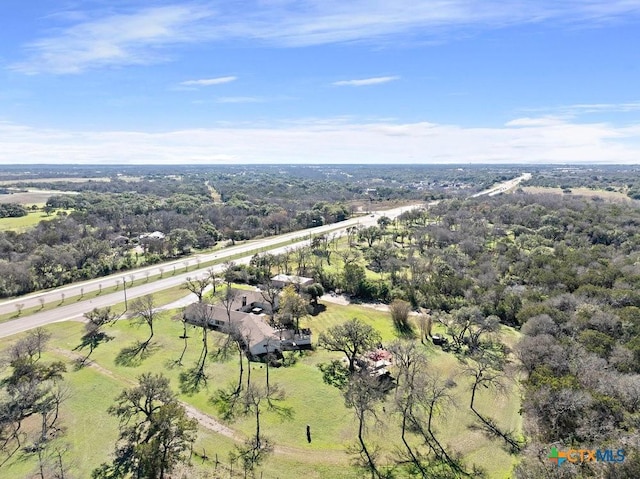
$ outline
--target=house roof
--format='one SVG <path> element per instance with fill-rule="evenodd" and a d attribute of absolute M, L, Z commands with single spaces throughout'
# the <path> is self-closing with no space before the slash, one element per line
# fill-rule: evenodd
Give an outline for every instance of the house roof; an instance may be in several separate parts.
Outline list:
<path fill-rule="evenodd" d="M 188 320 L 202 319 L 205 314 L 207 321 L 222 321 L 226 323 L 230 320 L 232 326 L 238 329 L 247 342 L 249 347 L 253 346 L 269 339 L 278 339 L 275 330 L 264 321 L 264 316 L 232 310 L 228 314 L 225 307 L 217 305 L 212 305 L 200 303 L 194 303 L 186 308 L 184 312 L 184 317 Z"/>
<path fill-rule="evenodd" d="M 231 289 L 236 293 L 230 308 L 237 311 L 243 307 L 242 303 L 243 297 L 246 297 L 247 303 L 249 305 L 256 302 L 261 303 L 266 303 L 265 299 L 260 291 L 242 290 L 233 288 L 235 289 Z"/>
<path fill-rule="evenodd" d="M 146 233 L 139 235 L 139 239 L 163 239 L 165 238 L 165 234 L 159 231 L 155 231 L 151 233 Z"/>
<path fill-rule="evenodd" d="M 263 341 L 271 339 L 278 339 L 274 329 L 267 324 L 264 320 L 264 316 L 257 315 L 249 313 L 245 313 L 243 318 L 240 319 L 240 330 L 243 336 L 248 339 L 249 347 L 258 344 Z"/>

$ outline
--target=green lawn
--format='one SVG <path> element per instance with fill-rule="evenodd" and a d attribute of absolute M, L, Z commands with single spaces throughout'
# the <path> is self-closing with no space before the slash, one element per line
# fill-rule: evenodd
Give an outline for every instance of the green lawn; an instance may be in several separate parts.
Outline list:
<path fill-rule="evenodd" d="M 30 212 L 25 216 L 13 218 L 0 218 L 0 231 L 10 231 L 23 232 L 37 225 L 41 221 L 47 221 L 56 218 L 55 214 L 47 215 L 41 211 L 33 211 L 35 212 Z"/>
<path fill-rule="evenodd" d="M 110 457 L 117 434 L 117 422 L 105 412 L 121 389 L 135 383 L 136 377 L 145 372 L 161 372 L 169 377 L 174 390 L 178 389 L 180 373 L 195 363 L 200 352 L 201 340 L 198 329 L 188 327 L 188 348 L 181 367 L 175 363 L 183 347 L 181 323 L 170 319 L 174 312 L 164 312 L 155 327 L 154 339 L 148 356 L 125 365 L 115 360 L 125 348 L 146 339 L 149 329 L 122 319 L 105 330 L 114 339 L 100 345 L 92 354 L 93 365 L 76 371 L 70 358 L 88 351 L 75 351 L 84 325 L 74 322 L 54 324 L 47 328 L 53 335 L 46 359 L 56 358 L 68 361 L 68 371 L 65 376 L 71 393 L 63 408 L 63 420 L 67 432 L 61 440 L 69 444 L 76 477 L 88 477 L 89 471 Z M 287 368 L 270 368 L 270 382 L 281 386 L 287 395 L 281 405 L 292 409 L 292 418 L 284 419 L 273 411 L 263 411 L 262 430 L 276 445 L 276 449 L 261 469 L 266 479 L 299 479 L 302 470 L 307 478 L 358 478 L 349 464 L 351 459 L 344 451 L 357 437 L 352 411 L 346 408 L 338 390 L 323 383 L 317 364 L 340 358 L 340 354 L 318 350 L 303 354 L 294 366 Z M 444 412 L 437 425 L 442 443 L 463 454 L 468 465 L 474 462 L 487 470 L 489 477 L 508 477 L 515 458 L 505 452 L 500 441 L 489 439 L 468 427 L 475 422 L 469 407 L 469 379 L 461 374 L 462 368 L 456 357 L 430 345 L 425 345 L 432 368 L 443 377 L 452 377 L 457 384 L 453 391 L 458 403 Z M 395 333 L 388 313 L 361 306 L 326 304 L 327 310 L 302 322 L 311 328 L 315 337 L 324 329 L 354 317 L 364 320 L 380 331 L 385 345 L 395 338 Z M 520 429 L 519 396 L 515 383 L 509 382 L 505 395 L 498 395 L 490 390 L 482 390 L 477 399 L 477 408 L 495 418 L 501 427 Z M 209 400 L 215 390 L 237 381 L 238 360 L 237 355 L 224 363 L 209 362 L 207 367 L 208 381 L 206 388 L 192 395 L 180 395 L 182 400 L 215 417 L 218 413 Z M 367 439 L 381 447 L 381 460 L 390 459 L 401 444 L 397 417 L 392 414 L 391 399 L 379 411 L 380 424 L 370 426 Z M 211 459 L 217 454 L 224 467 L 228 467 L 229 453 L 233 448 L 233 440 L 202 428 L 193 451 L 200 454 L 204 451 Z M 0 477 L 24 477 L 36 467 L 35 457 L 20 457 L 12 459 L 0 469 Z M 241 438 L 253 434 L 254 419 L 247 416 L 229 425 Z M 263 364 L 251 363 L 251 381 L 264 382 L 266 370 Z M 216 351 L 215 342 L 223 336 L 212 332 L 209 351 Z M 308 423 L 311 427 L 313 440 L 311 445 L 306 443 L 305 428 Z M 201 466 L 207 474 L 213 474 L 213 464 L 210 460 Z M 0 343 L 1 350 L 17 338 L 8 338 Z M 196 458 L 194 464 L 202 464 L 202 459 Z"/>

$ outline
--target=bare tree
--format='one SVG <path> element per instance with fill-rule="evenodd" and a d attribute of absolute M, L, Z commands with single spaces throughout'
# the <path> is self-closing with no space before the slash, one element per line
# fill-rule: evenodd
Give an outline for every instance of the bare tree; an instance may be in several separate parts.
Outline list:
<path fill-rule="evenodd" d="M 202 303 L 204 295 L 211 282 L 210 276 L 205 276 L 207 277 L 195 278 L 187 277 L 184 287 L 192 293 L 196 295 L 198 302 Z"/>
<path fill-rule="evenodd" d="M 255 419 L 255 433 L 240 446 L 236 446 L 236 451 L 230 455 L 233 464 L 239 458 L 244 467 L 245 476 L 264 460 L 273 449 L 271 441 L 265 437 L 262 431 L 262 414 L 265 409 L 275 412 L 283 418 L 292 417 L 290 408 L 276 406 L 275 401 L 284 399 L 284 392 L 275 384 L 267 391 L 263 386 L 255 384 L 248 384 L 244 392 L 239 398 L 222 390 L 218 390 L 213 400 L 221 414 L 228 419 L 233 419 L 239 416 L 253 415 Z"/>
<path fill-rule="evenodd" d="M 192 310 L 192 322 L 202 330 L 202 347 L 200 355 L 194 367 L 180 374 L 181 389 L 185 392 L 197 392 L 202 384 L 206 384 L 207 378 L 205 371 L 206 360 L 208 356 L 208 331 L 213 320 L 213 311 L 210 304 L 204 302 L 200 302 L 191 306 Z M 184 334 L 185 344 L 183 351 L 178 361 L 180 365 L 187 347 L 186 338 L 186 326 Z"/>
<path fill-rule="evenodd" d="M 154 334 L 154 323 L 160 313 L 156 308 L 155 302 L 152 295 L 146 295 L 135 299 L 132 303 L 130 316 L 134 318 L 138 323 L 147 325 L 150 331 L 150 335 L 148 339 L 141 344 L 141 351 L 147 348 Z"/>
<path fill-rule="evenodd" d="M 209 280 L 212 286 L 212 292 L 214 296 L 216 294 L 217 282 L 218 277 L 217 273 L 214 267 L 209 267 L 207 270 L 207 275 L 208 273 Z"/>
<path fill-rule="evenodd" d="M 389 304 L 389 309 L 394 326 L 399 333 L 403 335 L 412 335 L 413 331 L 411 324 L 409 322 L 409 314 L 411 311 L 411 305 L 406 301 L 400 299 L 396 299 Z"/>
<path fill-rule="evenodd" d="M 27 355 L 29 359 L 31 361 L 39 360 L 43 351 L 51 337 L 51 334 L 41 327 L 29 331 L 25 337 L 13 345 L 9 350 L 9 355 L 10 361 Z"/>
<path fill-rule="evenodd" d="M 233 306 L 236 299 L 238 295 L 238 290 L 234 289 L 228 284 L 221 298 L 220 302 L 224 307 L 227 314 L 228 324 L 229 330 L 231 327 L 231 313 L 233 310 Z"/>
<path fill-rule="evenodd" d="M 343 392 L 346 407 L 353 409 L 355 415 L 358 422 L 358 445 L 355 451 L 362 460 L 362 464 L 371 474 L 372 479 L 380 478 L 382 477 L 376 464 L 376 454 L 375 449 L 371 449 L 365 442 L 365 434 L 367 423 L 367 419 L 371 416 L 375 417 L 376 405 L 383 399 L 383 392 L 377 379 L 371 376 L 365 371 L 351 375 L 346 387 Z"/>
<path fill-rule="evenodd" d="M 311 249 L 308 247 L 302 247 L 296 248 L 293 252 L 293 257 L 296 262 L 297 266 L 296 274 L 300 276 L 307 274 L 307 270 L 309 265 L 309 260 L 311 256 Z"/>
<path fill-rule="evenodd" d="M 520 451 L 521 445 L 518 441 L 514 439 L 511 432 L 505 432 L 500 429 L 492 419 L 481 414 L 475 407 L 475 399 L 479 387 L 490 388 L 500 391 L 504 391 L 504 387 L 503 380 L 505 379 L 504 370 L 505 361 L 503 357 L 492 354 L 488 352 L 481 351 L 472 358 L 463 371 L 472 378 L 470 408 L 490 434 L 500 437 L 507 443 L 514 452 Z"/>
<path fill-rule="evenodd" d="M 271 310 L 269 314 L 271 322 L 272 321 L 277 310 L 278 300 L 280 293 L 280 288 L 276 287 L 273 283 L 270 278 L 266 277 L 264 283 L 260 287 L 260 292 L 262 297 L 270 306 Z"/>
<path fill-rule="evenodd" d="M 427 369 L 427 357 L 418 351 L 414 343 L 396 341 L 390 345 L 390 350 L 394 356 L 394 362 L 398 369 L 398 378 L 394 401 L 396 410 L 401 414 L 401 438 L 410 461 L 419 472 L 423 478 L 429 477 L 421 453 L 415 450 L 407 439 L 407 435 L 411 419 L 415 413 L 414 409 L 421 384 L 420 380 Z"/>
<path fill-rule="evenodd" d="M 82 365 L 87 360 L 97 346 L 103 341 L 111 339 L 103 330 L 103 327 L 116 319 L 116 315 L 112 313 L 110 307 L 100 309 L 95 308 L 91 311 L 84 314 L 84 318 L 88 320 L 85 324 L 85 333 L 82 337 L 82 342 L 79 347 L 89 346 L 89 352 L 82 361 Z"/>
<path fill-rule="evenodd" d="M 420 332 L 420 339 L 423 344 L 425 338 L 431 337 L 432 333 L 432 327 L 433 321 L 431 315 L 425 311 L 421 311 L 417 317 L 417 321 Z"/>

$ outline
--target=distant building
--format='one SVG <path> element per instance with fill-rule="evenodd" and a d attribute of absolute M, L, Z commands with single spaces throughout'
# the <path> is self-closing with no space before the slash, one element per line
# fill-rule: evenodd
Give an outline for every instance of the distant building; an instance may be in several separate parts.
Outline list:
<path fill-rule="evenodd" d="M 155 231 L 151 233 L 145 233 L 139 236 L 140 241 L 141 240 L 146 240 L 144 239 L 151 240 L 161 240 L 165 238 L 165 234 L 159 231 Z"/>

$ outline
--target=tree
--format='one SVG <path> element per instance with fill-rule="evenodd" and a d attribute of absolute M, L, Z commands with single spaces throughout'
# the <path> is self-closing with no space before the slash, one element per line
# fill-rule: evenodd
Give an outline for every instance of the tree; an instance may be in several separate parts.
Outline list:
<path fill-rule="evenodd" d="M 381 230 L 384 231 L 392 222 L 392 220 L 388 217 L 386 216 L 382 216 L 377 219 L 377 223 Z"/>
<path fill-rule="evenodd" d="M 382 233 L 381 229 L 376 226 L 371 226 L 363 228 L 359 231 L 359 238 L 366 240 L 369 248 L 371 248 L 374 242 L 381 237 Z"/>
<path fill-rule="evenodd" d="M 103 341 L 107 341 L 111 338 L 103 331 L 103 327 L 115 319 L 116 315 L 112 313 L 110 307 L 100 309 L 95 308 L 91 311 L 84 314 L 84 318 L 88 320 L 85 324 L 85 334 L 81 337 L 82 342 L 80 347 L 89 346 L 90 350 L 86 357 L 82 361 L 83 364 L 89 357 L 97 346 Z"/>
<path fill-rule="evenodd" d="M 60 404 L 67 398 L 67 389 L 61 384 L 62 374 L 66 369 L 65 364 L 61 361 L 46 363 L 40 361 L 41 354 L 50 335 L 40 327 L 15 343 L 8 349 L 4 364 L 8 364 L 9 369 L 0 382 L 2 389 L 0 396 L 0 450 L 7 453 L 9 458 L 19 450 L 29 430 L 22 432 L 22 421 L 35 415 L 40 417 L 40 429 L 31 448 L 39 453 L 40 459 L 43 459 L 43 451 L 50 439 L 62 430 L 57 425 L 59 417 Z M 32 420 L 31 425 L 35 426 L 39 423 Z M 39 463 L 43 467 L 43 460 Z"/>
<path fill-rule="evenodd" d="M 409 321 L 409 314 L 411 311 L 411 304 L 401 299 L 396 299 L 389 304 L 389 309 L 393 322 L 394 326 L 399 333 L 405 335 L 412 335 L 413 329 Z"/>
<path fill-rule="evenodd" d="M 354 242 L 357 232 L 357 227 L 355 226 L 351 226 L 346 228 L 347 237 L 349 249 L 353 248 L 355 241 Z"/>
<path fill-rule="evenodd" d="M 152 295 L 146 295 L 134 300 L 131 307 L 131 316 L 135 318 L 141 324 L 146 324 L 150 330 L 150 337 L 141 345 L 141 349 L 145 349 L 149 344 L 154 334 L 154 328 L 153 330 L 154 323 L 158 316 L 159 312 L 157 311 L 154 299 Z"/>
<path fill-rule="evenodd" d="M 177 250 L 178 254 L 186 254 L 190 252 L 193 245 L 197 243 L 197 238 L 194 232 L 186 229 L 180 228 L 176 228 L 171 231 L 169 235 L 170 244 L 174 250 Z"/>
<path fill-rule="evenodd" d="M 194 442 L 197 429 L 197 421 L 188 418 L 185 410 L 169 387 L 169 380 L 160 374 L 145 373 L 138 377 L 138 386 L 122 391 L 114 403 L 108 410 L 109 414 L 117 417 L 120 422 L 120 434 L 115 453 L 115 458 L 112 464 L 103 464 L 91 474 L 94 479 L 105 478 L 128 477 L 129 473 L 134 479 L 164 479 L 184 457 L 185 453 Z"/>
<path fill-rule="evenodd" d="M 499 328 L 499 319 L 495 316 L 484 316 L 479 308 L 475 307 L 463 307 L 454 312 L 451 316 L 447 324 L 447 329 L 456 347 L 461 349 L 466 343 L 471 351 L 477 350 L 480 345 L 480 339 L 483 334 L 494 332 Z"/>
<path fill-rule="evenodd" d="M 402 341 L 394 341 L 389 348 L 394 357 L 394 362 L 398 370 L 397 385 L 395 389 L 394 403 L 396 412 L 401 416 L 401 438 L 406 450 L 406 458 L 417 470 L 423 478 L 433 477 L 429 466 L 433 466 L 434 461 L 428 457 L 428 451 L 433 451 L 439 464 L 443 463 L 455 472 L 454 477 L 467 474 L 457 460 L 448 453 L 436 437 L 433 420 L 443 409 L 447 405 L 453 403 L 453 399 L 449 391 L 454 384 L 451 380 L 444 380 L 429 371 L 427 358 L 414 342 Z M 409 431 L 417 434 L 428 448 L 427 452 L 421 450 L 408 437 Z"/>
<path fill-rule="evenodd" d="M 206 290 L 211 283 L 211 278 L 208 274 L 207 276 L 200 278 L 195 278 L 187 277 L 184 287 L 192 293 L 196 295 L 199 303 L 203 302 L 203 298 Z"/>
<path fill-rule="evenodd" d="M 424 338 L 431 337 L 432 333 L 432 321 L 433 323 L 432 317 L 430 313 L 425 311 L 421 311 L 417 318 L 417 321 L 420 332 L 420 337 L 421 343 L 424 343 Z"/>
<path fill-rule="evenodd" d="M 181 391 L 190 393 L 199 391 L 201 383 L 206 383 L 207 377 L 205 373 L 205 366 L 208 353 L 208 331 L 213 320 L 213 311 L 210 304 L 206 302 L 199 302 L 191 306 L 194 310 L 192 316 L 192 322 L 195 326 L 199 326 L 202 331 L 202 349 L 198 361 L 194 367 L 180 374 Z M 181 355 L 178 361 L 180 365 L 187 347 L 186 330 L 186 323 L 185 321 L 184 338 L 185 344 Z"/>
<path fill-rule="evenodd" d="M 342 324 L 337 325 L 330 328 L 320 334 L 318 342 L 319 346 L 330 351 L 342 352 L 347 356 L 349 363 L 349 372 L 355 373 L 355 364 L 357 357 L 368 350 L 375 348 L 381 342 L 381 336 L 373 327 L 356 318 L 354 318 Z"/>
<path fill-rule="evenodd" d="M 361 290 L 362 286 L 366 279 L 366 273 L 364 269 L 361 265 L 353 263 L 345 263 L 342 276 L 342 285 L 345 292 L 356 296 Z"/>
<path fill-rule="evenodd" d="M 467 365 L 464 372 L 472 377 L 470 408 L 490 434 L 503 438 L 513 452 L 519 452 L 521 448 L 521 444 L 513 437 L 511 432 L 504 432 L 496 425 L 494 420 L 483 415 L 475 408 L 475 401 L 479 386 L 496 389 L 501 391 L 504 390 L 503 380 L 505 376 L 504 371 L 505 360 L 501 356 L 482 351 L 474 355 L 472 359 Z"/>
<path fill-rule="evenodd" d="M 362 460 L 363 466 L 370 471 L 372 479 L 378 478 L 382 477 L 376 465 L 376 456 L 375 451 L 370 449 L 365 442 L 364 434 L 366 429 L 366 421 L 369 416 L 375 416 L 375 410 L 376 404 L 382 400 L 384 393 L 377 378 L 371 377 L 365 370 L 355 374 L 352 374 L 343 392 L 345 401 L 345 405 L 353 410 L 358 422 L 358 446 L 357 453 L 361 456 Z"/>
<path fill-rule="evenodd" d="M 281 318 L 283 318 L 285 324 L 295 324 L 295 330 L 299 331 L 299 319 L 307 315 L 307 302 L 296 291 L 294 285 L 289 285 L 283 289 L 279 305 L 279 310 Z"/>
<path fill-rule="evenodd" d="M 260 293 L 263 299 L 271 306 L 271 311 L 269 315 L 272 322 L 277 309 L 278 301 L 280 294 L 280 288 L 276 287 L 268 276 L 265 276 L 265 281 L 260 287 Z"/>
<path fill-rule="evenodd" d="M 384 266 L 389 259 L 393 256 L 393 251 L 391 248 L 389 243 L 380 243 L 375 245 L 374 245 L 366 250 L 365 255 L 366 259 L 370 262 L 369 268 L 373 270 L 382 274 Z"/>
<path fill-rule="evenodd" d="M 313 283 L 305 288 L 304 293 L 310 297 L 312 302 L 314 306 L 318 306 L 318 300 L 324 293 L 324 289 L 322 285 L 318 283 Z"/>

